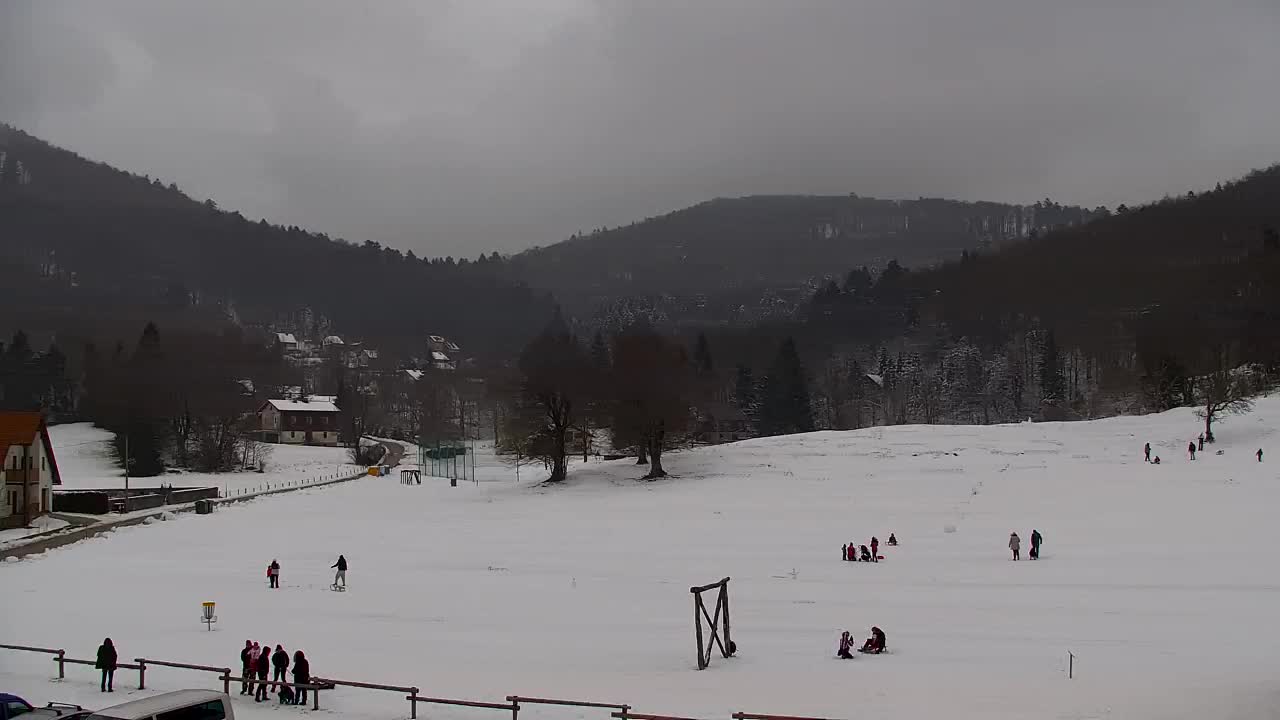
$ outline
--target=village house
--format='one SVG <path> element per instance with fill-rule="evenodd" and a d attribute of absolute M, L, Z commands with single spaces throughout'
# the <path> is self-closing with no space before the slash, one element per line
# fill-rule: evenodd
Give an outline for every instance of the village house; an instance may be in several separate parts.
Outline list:
<path fill-rule="evenodd" d="M 339 441 L 339 410 L 332 400 L 304 398 L 295 400 L 275 399 L 265 401 L 257 412 L 259 424 L 259 436 L 262 441 L 275 443 L 337 446 Z"/>
<path fill-rule="evenodd" d="M 3 488 L 0 492 L 0 529 L 11 529 L 27 526 L 38 517 L 52 511 L 52 486 L 62 484 L 44 416 L 37 412 L 0 412 L 0 456 L 3 460 Z"/>

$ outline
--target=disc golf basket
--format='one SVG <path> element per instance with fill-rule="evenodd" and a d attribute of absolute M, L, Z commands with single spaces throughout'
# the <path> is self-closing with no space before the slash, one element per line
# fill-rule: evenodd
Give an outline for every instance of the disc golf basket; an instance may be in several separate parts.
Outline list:
<path fill-rule="evenodd" d="M 698 670 L 708 667 L 714 648 L 718 647 L 723 657 L 728 658 L 735 654 L 737 648 L 731 639 L 727 584 L 730 578 L 727 577 L 718 582 L 689 589 L 694 596 L 695 629 L 698 657 Z M 708 613 L 702 593 L 717 589 L 714 613 Z M 703 626 L 704 620 L 708 627 L 708 631 L 705 644 Z"/>
<path fill-rule="evenodd" d="M 215 602 L 204 602 L 202 605 L 202 610 L 201 621 L 207 625 L 207 629 L 211 631 L 213 623 L 217 622 L 217 617 L 215 613 Z"/>

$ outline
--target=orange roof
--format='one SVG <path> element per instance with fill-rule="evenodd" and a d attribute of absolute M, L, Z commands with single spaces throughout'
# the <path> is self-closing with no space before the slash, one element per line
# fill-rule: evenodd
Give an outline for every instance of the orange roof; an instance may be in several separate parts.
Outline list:
<path fill-rule="evenodd" d="M 21 412 L 5 411 L 0 413 L 0 458 L 7 456 L 9 447 L 13 445 L 29 445 L 33 444 L 43 424 L 43 415 L 38 412 Z"/>
<path fill-rule="evenodd" d="M 47 429 L 42 412 L 0 411 L 0 465 L 7 458 L 11 445 L 33 445 L 39 437 L 44 442 L 54 473 L 54 484 L 62 484 Z"/>

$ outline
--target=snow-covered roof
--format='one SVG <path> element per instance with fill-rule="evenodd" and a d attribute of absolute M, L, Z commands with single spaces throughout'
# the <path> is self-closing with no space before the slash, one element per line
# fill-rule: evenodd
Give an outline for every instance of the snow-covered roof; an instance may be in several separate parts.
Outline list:
<path fill-rule="evenodd" d="M 875 374 L 871 374 L 869 373 L 865 375 L 868 379 L 880 386 L 883 387 L 884 383 L 882 376 Z"/>
<path fill-rule="evenodd" d="M 433 361 L 440 362 L 447 362 L 451 359 L 447 355 L 442 352 L 436 351 L 432 351 L 431 356 Z"/>
<path fill-rule="evenodd" d="M 277 341 L 282 344 L 296 344 L 297 341 L 294 335 L 290 333 L 276 333 Z"/>
<path fill-rule="evenodd" d="M 445 339 L 441 336 L 435 335 L 430 335 L 428 339 L 434 343 L 444 343 Z"/>
<path fill-rule="evenodd" d="M 272 399 L 265 402 L 279 411 L 283 412 L 287 411 L 296 412 L 340 412 L 332 401 L 321 401 L 313 400 L 306 402 L 278 399 Z"/>
<path fill-rule="evenodd" d="M 342 339 L 338 336 L 334 335 L 331 335 L 324 338 L 322 342 L 324 346 L 335 345 L 340 345 L 344 344 Z"/>
<path fill-rule="evenodd" d="M 416 381 L 420 380 L 424 374 L 422 371 L 413 369 L 406 369 L 404 372 L 412 379 Z"/>

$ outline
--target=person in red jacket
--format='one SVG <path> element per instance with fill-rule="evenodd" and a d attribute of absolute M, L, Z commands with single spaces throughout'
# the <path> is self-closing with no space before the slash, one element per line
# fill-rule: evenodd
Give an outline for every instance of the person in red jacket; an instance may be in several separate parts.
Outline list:
<path fill-rule="evenodd" d="M 878 552 L 879 542 L 877 538 L 873 536 L 871 539 L 871 549 L 872 557 L 873 561 L 878 562 Z"/>

